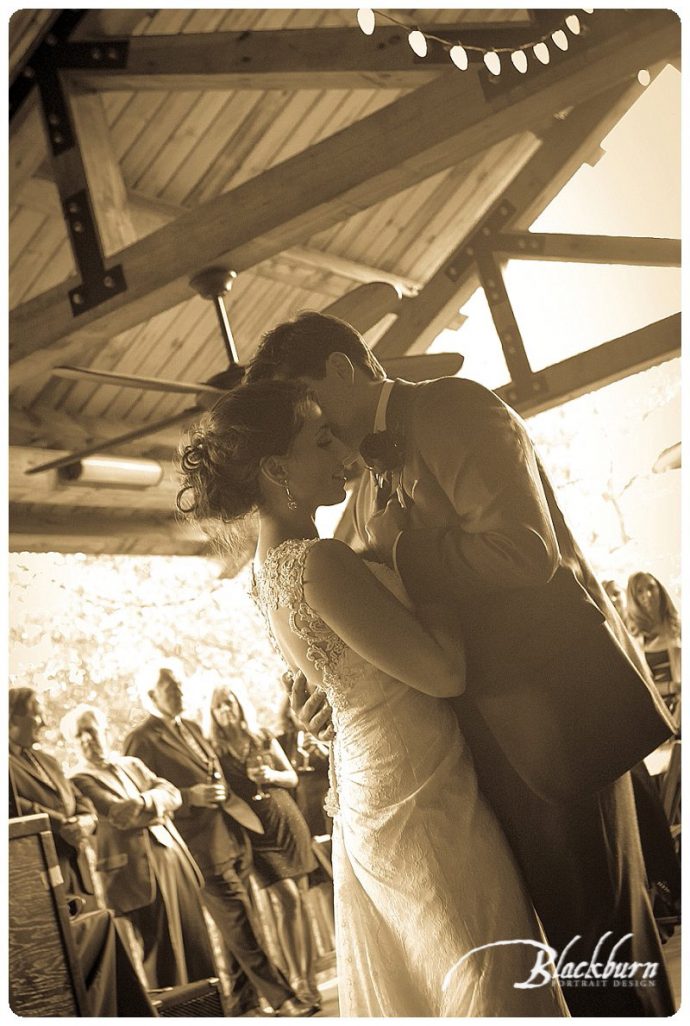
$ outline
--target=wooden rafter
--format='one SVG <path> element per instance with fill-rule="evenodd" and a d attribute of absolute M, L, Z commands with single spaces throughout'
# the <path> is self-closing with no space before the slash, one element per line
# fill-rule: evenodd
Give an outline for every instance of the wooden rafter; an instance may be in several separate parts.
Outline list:
<path fill-rule="evenodd" d="M 643 92 L 643 87 L 635 82 L 617 86 L 577 107 L 563 120 L 555 120 L 543 136 L 541 146 L 494 203 L 493 212 L 506 205 L 505 222 L 501 232 L 512 226 L 528 227 L 562 188 L 590 152 Z M 479 283 L 471 246 L 477 234 L 486 243 L 486 236 L 481 234 L 482 227 L 475 224 L 456 246 L 412 302 L 405 302 L 397 319 L 377 343 L 376 350 L 383 356 L 422 351 L 452 322 L 459 308 L 468 300 Z"/>
<path fill-rule="evenodd" d="M 189 525 L 178 523 L 173 516 L 147 516 L 138 512 L 133 515 L 120 515 L 114 510 L 92 510 L 76 513 L 72 510 L 39 510 L 17 504 L 10 507 L 9 520 L 9 551 L 51 551 L 114 554 L 120 553 L 190 555 L 197 555 L 208 551 L 208 541 L 200 530 Z"/>
<path fill-rule="evenodd" d="M 513 232 L 508 231 L 497 234 L 492 241 L 494 252 L 522 259 L 566 261 L 593 263 L 680 267 L 681 261 L 681 241 L 677 239 L 646 237 L 629 237 L 551 233 Z"/>
<path fill-rule="evenodd" d="M 481 284 L 484 289 L 493 322 L 501 345 L 512 382 L 519 387 L 531 378 L 532 372 L 519 328 L 504 281 L 502 270 L 495 256 L 488 248 L 474 247 L 474 260 Z"/>
<path fill-rule="evenodd" d="M 442 71 L 452 71 L 447 54 L 440 49 L 434 49 L 425 60 L 416 59 L 405 44 L 404 35 L 399 28 L 390 25 L 379 30 L 376 40 L 367 40 L 358 29 L 338 28 L 246 31 L 133 37 L 128 42 L 126 65 L 120 68 L 103 67 L 71 70 L 70 77 L 97 90 L 173 90 L 356 88 L 414 88 L 433 79 Z M 68 48 L 62 48 L 57 57 L 68 68 L 70 59 Z"/>
<path fill-rule="evenodd" d="M 421 287 L 421 282 L 408 276 L 401 276 L 372 265 L 314 248 L 295 245 L 258 266 L 254 271 L 259 275 L 286 281 L 287 275 L 303 268 L 330 274 L 351 282 L 364 283 L 375 281 L 387 281 L 400 287 L 405 295 L 415 295 Z M 158 199 L 136 190 L 127 190 L 126 206 L 136 233 L 136 238 L 142 237 L 188 212 L 190 208 Z M 13 202 L 52 217 L 60 216 L 60 201 L 56 186 L 50 178 L 40 173 L 27 181 L 13 196 Z"/>
<path fill-rule="evenodd" d="M 575 105 L 629 79 L 640 68 L 676 52 L 680 43 L 677 18 L 658 11 L 633 16 L 616 11 L 615 26 L 594 42 L 584 41 L 576 57 L 543 70 L 533 81 L 528 78 L 493 101 L 486 96 L 484 72 L 444 76 L 205 205 L 119 253 L 130 289 L 74 320 L 66 296 L 70 282 L 23 305 L 11 315 L 11 361 L 19 359 L 66 335 L 110 336 L 190 297 L 188 275 L 199 267 L 216 260 L 241 271 L 349 215 L 353 209 L 366 207 L 517 132 L 525 131 L 562 108 L 566 99 Z M 379 145 L 385 133 L 386 146 Z"/>
<path fill-rule="evenodd" d="M 512 384 L 496 389 L 497 393 L 524 416 L 530 416 L 602 387 L 627 376 L 680 355 L 681 345 L 681 314 L 674 314 L 630 333 L 592 348 L 553 365 L 534 375 L 532 394 L 518 397 Z"/>
<path fill-rule="evenodd" d="M 118 161 L 112 146 L 102 98 L 97 94 L 90 92 L 73 91 L 71 95 L 71 108 L 92 205 L 97 222 L 102 249 L 106 256 L 118 251 L 135 242 L 139 236 L 134 226 L 126 187 Z"/>
<path fill-rule="evenodd" d="M 183 90 L 248 89 L 415 88 L 443 72 L 453 72 L 445 47 L 430 39 L 426 58 L 418 58 L 407 48 L 405 28 L 385 22 L 378 25 L 374 38 L 366 39 L 357 27 L 238 31 L 157 36 L 144 34 L 129 40 L 126 62 L 122 68 L 109 68 L 106 61 L 84 69 L 84 58 L 79 52 L 74 56 L 79 69 L 72 71 L 74 78 L 100 90 Z M 499 37 L 501 46 L 521 46 L 542 35 L 543 26 L 487 23 L 480 28 L 464 21 L 457 24 L 420 24 L 422 31 L 450 39 L 462 39 L 469 45 L 492 48 Z M 57 55 L 68 66 L 71 58 L 67 47 Z M 549 22 L 555 28 L 563 17 L 551 11 Z"/>

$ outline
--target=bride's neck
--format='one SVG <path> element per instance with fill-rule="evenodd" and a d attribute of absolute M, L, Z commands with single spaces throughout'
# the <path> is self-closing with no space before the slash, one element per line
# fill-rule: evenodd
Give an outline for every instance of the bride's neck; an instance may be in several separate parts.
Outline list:
<path fill-rule="evenodd" d="M 264 560 L 268 551 L 285 541 L 293 539 L 315 538 L 319 536 L 314 519 L 314 514 L 299 510 L 276 513 L 270 511 L 261 514 L 259 524 L 259 533 L 257 547 L 257 553 L 260 563 Z"/>

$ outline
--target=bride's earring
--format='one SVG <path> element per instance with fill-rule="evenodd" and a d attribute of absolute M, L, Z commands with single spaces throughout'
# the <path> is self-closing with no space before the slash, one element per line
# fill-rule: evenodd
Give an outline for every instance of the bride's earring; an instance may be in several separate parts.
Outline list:
<path fill-rule="evenodd" d="M 289 510 L 297 510 L 297 503 L 294 498 L 290 493 L 289 486 L 287 482 L 285 482 L 285 490 L 287 498 L 287 506 Z"/>

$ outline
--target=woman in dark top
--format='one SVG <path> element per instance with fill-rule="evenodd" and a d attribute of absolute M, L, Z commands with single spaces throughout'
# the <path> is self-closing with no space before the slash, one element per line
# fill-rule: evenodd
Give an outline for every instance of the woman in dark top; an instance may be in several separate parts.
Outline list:
<path fill-rule="evenodd" d="M 251 803 L 264 828 L 264 835 L 251 834 L 255 873 L 261 886 L 268 889 L 276 915 L 279 939 L 289 971 L 291 985 L 299 997 L 311 1004 L 317 1003 L 319 995 L 314 976 L 311 934 L 304 897 L 307 886 L 307 875 L 316 868 L 309 829 L 289 791 L 297 786 L 297 774 L 276 739 L 265 728 L 254 731 L 249 728 L 240 702 L 230 689 L 223 687 L 214 690 L 211 700 L 211 738 L 229 786 L 234 793 Z"/>
<path fill-rule="evenodd" d="M 627 607 L 629 628 L 632 634 L 640 639 L 648 665 L 661 694 L 672 707 L 679 694 L 681 677 L 680 656 L 681 651 L 680 630 L 680 618 L 673 602 L 664 586 L 650 573 L 638 572 L 630 576 L 627 590 L 628 600 Z"/>

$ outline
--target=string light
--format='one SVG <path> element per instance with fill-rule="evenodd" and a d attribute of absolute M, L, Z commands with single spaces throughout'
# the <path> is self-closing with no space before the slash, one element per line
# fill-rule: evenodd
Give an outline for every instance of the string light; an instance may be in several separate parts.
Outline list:
<path fill-rule="evenodd" d="M 516 70 L 522 74 L 527 73 L 528 62 L 526 53 L 522 50 L 516 50 L 511 55 L 511 60 Z"/>
<path fill-rule="evenodd" d="M 357 10 L 357 18 L 359 26 L 365 35 L 372 35 L 376 26 L 376 18 L 373 10 L 371 9 L 362 8 Z"/>
<path fill-rule="evenodd" d="M 462 71 L 467 70 L 469 62 L 468 54 L 463 46 L 459 44 L 456 44 L 450 49 L 449 54 L 451 61 Z"/>
<path fill-rule="evenodd" d="M 496 76 L 500 75 L 501 69 L 501 63 L 499 54 L 495 51 L 491 51 L 484 53 L 484 62 L 489 72 Z"/>
<path fill-rule="evenodd" d="M 501 73 L 501 54 L 510 54 L 512 64 L 520 74 L 525 74 L 528 69 L 527 51 L 531 49 L 541 64 L 548 65 L 552 56 L 546 42 L 551 40 L 560 51 L 567 51 L 569 47 L 569 39 L 564 29 L 560 28 L 516 49 L 509 47 L 496 47 L 490 50 L 458 41 L 452 41 L 407 25 L 386 11 L 363 8 L 358 8 L 357 19 L 360 29 L 367 35 L 372 35 L 376 26 L 376 15 L 408 31 L 408 43 L 415 54 L 422 59 L 428 55 L 428 42 L 433 41 L 441 45 L 447 52 L 452 63 L 462 72 L 468 69 L 471 51 L 479 55 L 492 75 L 497 76 Z M 582 30 L 580 19 L 574 14 L 570 14 L 564 19 L 564 24 L 573 35 L 578 36 Z M 590 15 L 594 13 L 594 9 L 582 9 L 583 13 Z"/>
<path fill-rule="evenodd" d="M 416 55 L 422 58 L 426 57 L 428 50 L 426 37 L 419 29 L 413 29 L 408 36 L 408 41 L 411 48 Z"/>
<path fill-rule="evenodd" d="M 534 54 L 542 64 L 547 65 L 550 60 L 550 53 L 547 45 L 543 42 L 538 42 L 533 48 Z"/>
<path fill-rule="evenodd" d="M 647 87 L 651 81 L 651 76 L 648 70 L 643 69 L 638 72 L 637 77 L 638 81 L 643 87 Z"/>

